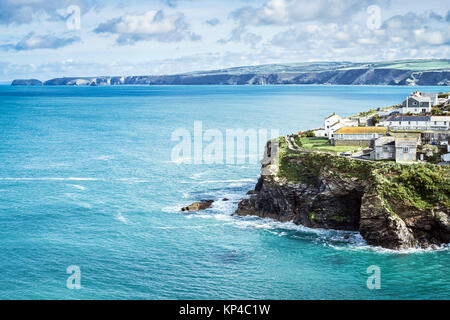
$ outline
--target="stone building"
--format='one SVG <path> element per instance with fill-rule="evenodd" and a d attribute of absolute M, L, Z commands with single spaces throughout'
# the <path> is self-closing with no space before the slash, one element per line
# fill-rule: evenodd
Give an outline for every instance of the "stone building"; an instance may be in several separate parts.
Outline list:
<path fill-rule="evenodd" d="M 400 163 L 404 163 L 413 162 L 417 160 L 417 144 L 418 142 L 416 138 L 406 137 L 404 138 L 395 138 L 395 158 L 396 162 Z"/>
<path fill-rule="evenodd" d="M 385 136 L 379 138 L 374 141 L 373 151 L 370 158 L 373 160 L 391 160 L 395 159 L 395 150 L 396 152 L 395 143 L 395 137 L 389 136 Z"/>

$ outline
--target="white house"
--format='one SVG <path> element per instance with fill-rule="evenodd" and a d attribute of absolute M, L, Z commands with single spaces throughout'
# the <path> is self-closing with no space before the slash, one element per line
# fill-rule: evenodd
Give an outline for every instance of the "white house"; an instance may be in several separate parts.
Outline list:
<path fill-rule="evenodd" d="M 409 114 L 407 113 L 416 114 L 421 114 L 430 113 L 433 106 L 438 104 L 438 99 L 436 94 L 428 93 L 415 92 L 405 99 L 402 104 L 401 111 L 402 114 Z"/>
<path fill-rule="evenodd" d="M 404 138 L 395 138 L 395 159 L 397 163 L 405 163 L 414 162 L 417 160 L 416 156 L 417 152 L 417 148 L 418 140 L 415 138 L 410 137 L 406 137 Z"/>
<path fill-rule="evenodd" d="M 430 126 L 432 130 L 449 130 L 450 128 L 450 116 L 431 116 L 430 122 Z"/>
<path fill-rule="evenodd" d="M 446 153 L 448 154 L 443 154 L 441 157 L 442 161 L 445 162 L 450 162 L 450 153 Z"/>
<path fill-rule="evenodd" d="M 326 132 L 326 137 L 332 137 L 332 134 L 339 128 L 335 129 L 332 128 L 339 123 L 342 119 L 342 117 L 334 113 L 333 114 L 326 118 L 324 122 L 324 129 Z"/>
<path fill-rule="evenodd" d="M 389 136 L 382 136 L 375 140 L 374 141 L 374 149 L 372 153 L 371 154 L 371 159 L 374 160 L 384 160 L 395 159 L 395 137 Z"/>
<path fill-rule="evenodd" d="M 353 127 L 358 126 L 359 123 L 357 119 L 344 118 L 334 113 L 333 114 L 326 118 L 324 122 L 325 137 L 328 137 L 328 139 L 333 139 L 334 137 L 334 133 L 338 130 L 344 127 Z M 319 131 L 319 134 L 323 133 Z"/>
<path fill-rule="evenodd" d="M 430 130 L 431 120 L 431 116 L 393 116 L 383 121 L 383 125 L 387 127 L 391 130 Z"/>

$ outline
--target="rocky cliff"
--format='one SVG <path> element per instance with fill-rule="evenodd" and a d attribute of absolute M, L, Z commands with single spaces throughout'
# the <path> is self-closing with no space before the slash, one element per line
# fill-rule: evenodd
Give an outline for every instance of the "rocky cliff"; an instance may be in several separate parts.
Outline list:
<path fill-rule="evenodd" d="M 42 84 L 49 86 L 62 85 L 69 86 L 90 86 L 101 85 L 105 86 L 114 85 L 262 85 L 293 84 L 317 84 L 340 85 L 437 85 L 446 86 L 450 85 L 450 71 L 437 71 L 415 72 L 406 70 L 386 69 L 354 69 L 352 70 L 344 70 L 317 72 L 284 73 L 255 74 L 253 73 L 243 74 L 198 74 L 155 76 L 106 77 L 76 78 L 57 78 L 46 81 Z M 33 85 L 24 83 L 23 81 L 15 80 L 11 85 Z"/>
<path fill-rule="evenodd" d="M 304 84 L 356 85 L 450 85 L 450 59 L 430 59 L 428 60 L 409 60 L 363 63 L 341 62 L 320 62 L 264 65 L 238 67 L 218 70 L 194 72 L 174 75 L 123 76 L 83 77 L 58 78 L 45 81 L 43 85 L 88 85 L 92 86 L 107 85 L 251 85 Z M 12 85 L 16 85 L 21 82 L 13 82 Z"/>
<path fill-rule="evenodd" d="M 40 80 L 34 79 L 17 79 L 13 81 L 11 85 L 14 86 L 42 86 L 43 84 Z"/>
<path fill-rule="evenodd" d="M 236 214 L 241 215 L 254 215 L 271 218 L 281 221 L 291 221 L 308 227 L 359 231 L 368 244 L 397 250 L 415 247 L 433 247 L 450 242 L 450 171 L 449 167 L 419 164 L 407 165 L 386 162 L 376 163 L 351 159 L 327 153 L 309 152 L 290 153 L 280 144 L 280 151 L 274 164 L 262 166 L 263 174 L 249 198 L 240 201 Z"/>

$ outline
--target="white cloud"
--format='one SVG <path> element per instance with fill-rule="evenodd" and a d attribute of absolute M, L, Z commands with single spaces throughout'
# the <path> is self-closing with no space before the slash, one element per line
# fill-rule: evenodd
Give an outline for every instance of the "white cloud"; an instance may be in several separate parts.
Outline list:
<path fill-rule="evenodd" d="M 250 6 L 243 7 L 231 13 L 231 18 L 244 25 L 285 25 L 300 22 L 317 20 L 330 22 L 337 21 L 345 21 L 350 17 L 365 9 L 371 4 L 381 2 L 374 0 L 279 0 L 269 0 L 260 7 L 255 8 Z"/>
<path fill-rule="evenodd" d="M 59 37 L 52 34 L 44 35 L 36 35 L 35 33 L 31 32 L 18 42 L 14 44 L 11 43 L 2 45 L 1 44 L 0 48 L 4 50 L 12 50 L 21 51 L 39 49 L 56 49 L 64 47 L 72 44 L 82 40 L 78 37 Z"/>
<path fill-rule="evenodd" d="M 82 15 L 91 9 L 101 5 L 101 1 L 95 0 L 0 0 L 0 24 L 14 24 L 18 25 L 31 23 L 37 19 L 60 18 L 64 17 L 66 8 L 72 5 L 80 6 Z M 60 12 L 64 12 L 63 16 Z"/>
<path fill-rule="evenodd" d="M 200 36 L 190 31 L 189 26 L 186 22 L 183 14 L 176 14 L 166 16 L 162 10 L 152 10 L 142 14 L 127 14 L 119 18 L 113 19 L 99 25 L 95 30 L 96 33 L 110 33 L 120 35 L 117 39 L 117 44 L 130 44 L 138 41 L 151 40 L 163 42 L 176 42 L 184 40 L 199 40 Z"/>
<path fill-rule="evenodd" d="M 410 58 L 415 56 L 444 58 L 450 42 L 450 35 L 448 31 L 448 25 L 442 20 L 430 22 L 425 15 L 418 15 L 414 13 L 406 13 L 406 14 L 393 16 L 385 21 L 380 29 L 372 30 L 363 25 L 354 24 L 306 22 L 278 33 L 271 39 L 271 44 L 288 50 L 297 50 L 306 55 L 313 56 L 319 60 L 333 57 L 333 60 L 353 57 L 373 57 L 377 59 L 396 58 Z"/>

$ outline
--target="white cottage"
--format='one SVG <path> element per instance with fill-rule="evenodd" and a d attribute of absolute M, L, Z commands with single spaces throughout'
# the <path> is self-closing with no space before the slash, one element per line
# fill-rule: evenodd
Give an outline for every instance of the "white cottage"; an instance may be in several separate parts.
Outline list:
<path fill-rule="evenodd" d="M 437 94 L 435 98 L 430 94 L 425 95 L 420 92 L 415 92 L 405 99 L 402 104 L 401 111 L 402 114 L 409 114 L 407 113 L 416 114 L 421 114 L 430 113 L 432 108 L 437 102 Z"/>

